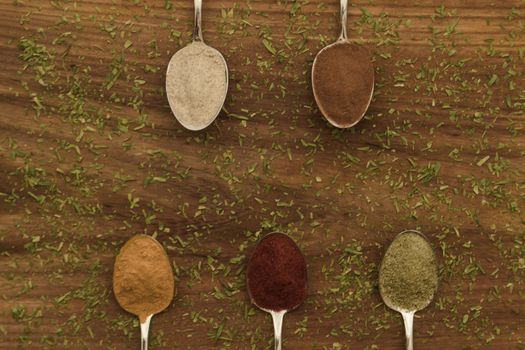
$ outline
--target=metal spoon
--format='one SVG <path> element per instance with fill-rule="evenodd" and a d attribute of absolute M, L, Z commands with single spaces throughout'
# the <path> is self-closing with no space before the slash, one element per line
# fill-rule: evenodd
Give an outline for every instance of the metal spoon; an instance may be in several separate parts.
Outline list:
<path fill-rule="evenodd" d="M 140 325 L 141 331 L 141 350 L 148 350 L 148 338 L 150 325 L 153 315 L 149 315 L 143 323 L 142 321 Z"/>
<path fill-rule="evenodd" d="M 260 307 L 254 302 L 255 305 L 260 309 L 268 313 L 272 316 L 274 331 L 274 350 L 282 350 L 282 327 L 285 314 L 290 310 L 274 311 L 266 309 Z"/>
<path fill-rule="evenodd" d="M 174 279 L 170 261 L 163 247 L 157 240 L 150 236 L 146 235 L 136 235 L 126 242 L 116 259 L 114 269 L 113 284 L 113 288 L 116 299 L 123 309 L 137 316 L 140 320 L 141 338 L 141 350 L 148 350 L 148 336 L 151 320 L 153 315 L 162 311 L 169 306 L 173 298 L 174 288 Z M 145 315 L 143 311 L 140 311 L 134 303 L 129 303 L 127 299 L 122 299 L 122 294 L 130 293 L 130 289 L 117 287 L 116 279 L 123 274 L 123 272 L 130 262 L 141 258 L 134 255 L 127 251 L 128 247 L 132 245 L 135 240 L 143 240 L 145 244 L 149 244 L 151 249 L 155 249 L 154 253 L 159 255 L 155 256 L 162 260 L 162 264 L 156 265 L 155 268 L 163 268 L 168 273 L 163 280 L 163 288 L 168 292 L 165 297 L 161 302 L 159 307 L 154 309 L 150 308 L 151 313 Z M 139 268 L 136 272 L 145 275 Z M 146 259 L 141 267 L 148 263 Z M 142 278 L 140 275 L 136 278 Z M 151 262 L 149 267 L 151 268 Z"/>
<path fill-rule="evenodd" d="M 286 313 L 293 310 L 297 308 L 301 305 L 304 300 L 300 300 L 294 305 L 290 305 L 287 309 L 283 310 L 271 310 L 263 307 L 259 305 L 257 301 L 253 297 L 250 288 L 250 282 L 247 278 L 248 293 L 253 304 L 254 304 L 260 309 L 268 313 L 272 316 L 274 331 L 274 344 L 275 350 L 282 350 L 282 329 L 284 317 Z M 269 238 L 273 235 L 280 235 L 285 236 L 292 242 L 299 251 L 299 248 L 288 235 L 278 232 L 274 232 L 269 234 L 262 238 L 259 244 L 265 239 Z M 248 269 L 250 268 L 251 262 L 251 258 L 248 264 Z M 306 279 L 304 288 L 306 289 Z M 306 262 L 304 262 L 305 266 L 306 271 Z"/>
<path fill-rule="evenodd" d="M 350 42 L 347 36 L 347 24 L 348 0 L 340 0 L 340 9 L 341 31 L 338 40 L 334 43 L 320 50 L 316 56 L 312 68 L 312 86 L 315 99 L 320 111 L 327 120 L 334 126 L 338 128 L 350 128 L 359 122 L 365 114 L 370 104 L 374 89 L 374 71 L 371 57 L 367 48 Z M 336 79 L 340 79 L 351 78 L 354 82 L 355 88 L 360 92 L 360 96 L 356 96 L 356 91 L 343 91 L 341 85 L 336 88 L 324 90 L 319 86 L 319 79 L 326 77 L 325 72 L 329 67 L 323 67 L 322 58 L 332 54 L 337 50 L 346 49 L 345 59 L 339 63 L 339 66 L 334 69 L 331 75 Z M 345 107 L 344 116 L 337 115 L 329 110 L 334 107 L 327 99 L 341 94 L 347 95 L 347 105 L 352 107 Z M 366 64 L 366 68 L 361 70 L 355 69 L 343 72 L 342 68 L 350 69 L 358 64 Z"/>
<path fill-rule="evenodd" d="M 228 86 L 228 69 L 225 59 L 219 51 L 205 44 L 203 40 L 201 15 L 202 11 L 202 0 L 194 0 L 195 15 L 194 19 L 193 42 L 175 53 L 169 62 L 166 75 L 166 91 L 170 107 L 175 117 L 185 128 L 195 131 L 201 130 L 207 127 L 216 119 L 222 108 L 227 94 Z M 201 96 L 203 84 L 208 87 L 212 93 L 207 96 Z M 191 68 L 198 62 L 205 67 L 197 71 Z M 201 113 L 195 114 L 198 109 L 202 109 Z"/>
<path fill-rule="evenodd" d="M 415 313 L 427 307 L 433 300 L 437 291 L 437 282 L 436 287 L 433 291 L 432 295 L 426 300 L 426 304 L 416 309 L 408 310 L 397 305 L 391 300 L 386 291 L 385 292 L 380 282 L 379 288 L 382 299 L 387 306 L 397 312 L 401 313 L 404 323 L 406 339 L 406 350 L 413 350 L 413 322 Z M 395 242 L 400 236 L 407 234 L 416 234 L 423 238 L 429 246 L 432 251 L 432 259 L 435 270 L 436 282 L 437 280 L 437 268 L 435 252 L 430 245 L 425 235 L 418 231 L 412 230 L 407 230 L 398 234 L 394 239 L 391 244 Z M 383 258 L 380 269 L 380 275 L 382 274 L 385 258 Z"/>

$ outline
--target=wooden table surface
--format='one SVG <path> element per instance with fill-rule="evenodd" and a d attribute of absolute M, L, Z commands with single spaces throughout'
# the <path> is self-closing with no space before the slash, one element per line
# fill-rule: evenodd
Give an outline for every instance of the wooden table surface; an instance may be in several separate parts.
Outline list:
<path fill-rule="evenodd" d="M 268 316 L 250 306 L 244 284 L 245 258 L 263 234 L 276 230 L 287 232 L 300 244 L 308 261 L 309 297 L 306 303 L 285 318 L 285 349 L 403 349 L 402 318 L 382 305 L 377 288 L 377 266 L 388 242 L 403 229 L 419 229 L 428 235 L 439 256 L 441 285 L 435 303 L 418 314 L 414 324 L 417 349 L 525 349 L 525 232 L 523 210 L 525 195 L 524 77 L 525 7 L 524 0 L 353 0 L 349 20 L 349 36 L 372 50 L 376 72 L 376 93 L 366 118 L 351 130 L 335 130 L 317 112 L 310 87 L 310 67 L 316 52 L 338 36 L 338 1 L 227 1 L 204 1 L 204 39 L 225 54 L 230 70 L 229 96 L 217 121 L 203 132 L 187 132 L 173 119 L 163 91 L 165 67 L 171 55 L 190 41 L 194 7 L 191 1 L 112 0 L 56 1 L 0 0 L 0 336 L 0 349 L 139 349 L 137 321 L 118 307 L 111 290 L 112 266 L 119 247 L 135 233 L 154 234 L 167 250 L 177 278 L 177 296 L 168 310 L 154 318 L 151 331 L 151 349 L 270 349 L 272 329 Z"/>

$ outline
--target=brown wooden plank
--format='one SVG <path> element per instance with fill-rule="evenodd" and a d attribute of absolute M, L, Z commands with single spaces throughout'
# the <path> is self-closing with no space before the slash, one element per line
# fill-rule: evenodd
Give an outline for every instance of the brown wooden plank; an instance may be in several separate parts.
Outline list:
<path fill-rule="evenodd" d="M 523 196 L 525 84 L 523 62 L 525 2 L 517 0 L 492 1 L 446 0 L 443 4 L 433 1 L 354 1 L 350 10 L 350 36 L 373 51 L 377 78 L 376 95 L 366 118 L 352 130 L 338 131 L 329 126 L 316 110 L 310 87 L 310 67 L 316 52 L 336 37 L 338 1 L 205 1 L 204 24 L 206 42 L 223 52 L 229 64 L 231 82 L 224 113 L 203 133 L 188 132 L 174 121 L 163 92 L 165 67 L 171 55 L 190 41 L 194 7 L 191 1 L 0 1 L 0 304 L 0 349 L 135 349 L 139 346 L 137 322 L 118 307 L 111 291 L 112 263 L 121 244 L 135 233 L 157 234 L 177 268 L 177 296 L 170 309 L 153 319 L 152 349 L 238 349 L 271 348 L 271 322 L 267 316 L 251 307 L 244 287 L 244 259 L 260 235 L 278 229 L 288 232 L 299 242 L 309 262 L 309 300 L 285 319 L 285 349 L 402 349 L 403 343 L 401 317 L 382 306 L 377 290 L 377 267 L 386 244 L 401 230 L 418 227 L 430 237 L 440 256 L 442 282 L 437 300 L 416 319 L 416 349 L 524 349 L 525 321 Z M 34 80 L 39 68 L 55 65 L 44 77 L 47 87 Z M 104 86 L 113 67 L 121 73 L 110 90 Z M 282 54 L 280 58 L 269 53 L 262 43 L 263 36 Z M 29 51 L 45 50 L 24 62 L 24 39 Z M 132 198 L 140 198 L 137 207 L 131 207 Z"/>

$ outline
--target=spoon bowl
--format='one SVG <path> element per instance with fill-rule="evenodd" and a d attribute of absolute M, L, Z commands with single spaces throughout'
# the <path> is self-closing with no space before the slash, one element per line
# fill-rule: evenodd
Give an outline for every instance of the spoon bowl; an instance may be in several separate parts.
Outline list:
<path fill-rule="evenodd" d="M 251 302 L 263 311 L 270 313 L 272 317 L 274 329 L 275 350 L 282 350 L 282 330 L 283 320 L 286 313 L 299 307 L 304 301 L 306 297 L 307 281 L 306 262 L 298 246 L 288 235 L 279 232 L 275 232 L 267 235 L 261 239 L 257 246 L 248 263 L 247 274 L 247 282 L 248 292 Z M 288 285 L 295 289 L 300 297 L 295 302 L 289 303 L 279 303 L 278 298 L 283 295 L 273 295 L 272 299 L 276 301 L 279 305 L 273 308 L 268 305 L 266 301 L 258 299 L 252 291 L 253 286 L 251 277 L 255 276 L 257 281 L 261 281 L 261 274 L 263 269 L 254 262 L 255 256 L 265 255 L 265 259 L 269 259 L 276 264 L 270 272 L 272 277 L 279 278 L 279 284 L 284 285 Z M 281 264 L 284 252 L 273 251 L 266 243 L 273 239 L 280 240 L 284 244 L 288 244 L 291 249 L 300 254 L 301 258 L 302 270 L 298 277 L 299 284 L 292 283 L 288 278 L 280 276 L 283 268 Z M 274 289 L 270 287 L 269 293 L 276 294 Z M 283 294 L 292 292 L 289 288 Z M 265 278 L 269 276 L 263 276 Z"/>
<path fill-rule="evenodd" d="M 350 42 L 347 37 L 347 26 L 348 0 L 340 0 L 341 33 L 337 41 L 321 49 L 315 57 L 312 68 L 312 87 L 315 100 L 323 116 L 334 126 L 338 128 L 349 128 L 357 124 L 364 116 L 371 102 L 374 89 L 374 70 L 370 53 L 366 47 Z M 345 59 L 337 59 L 341 56 Z"/>
<path fill-rule="evenodd" d="M 401 313 L 404 322 L 406 339 L 406 350 L 413 350 L 413 321 L 415 313 L 427 307 L 435 297 L 437 290 L 438 279 L 437 260 L 435 253 L 426 236 L 419 231 L 411 230 L 407 230 L 398 234 L 387 249 L 381 263 L 379 274 L 379 289 L 381 297 L 386 305 L 393 310 Z M 400 266 L 404 265 L 398 261 L 406 259 L 406 255 L 401 257 L 396 261 L 392 260 L 388 255 L 390 250 L 397 241 L 406 235 L 416 235 L 424 240 L 419 243 L 423 244 L 422 249 L 430 253 L 427 260 L 420 263 L 425 264 L 428 269 L 431 280 L 436 283 L 429 293 L 418 293 L 418 296 L 424 294 L 421 299 L 413 302 L 411 306 L 402 305 L 394 300 L 396 296 L 390 295 L 391 291 L 382 283 L 383 279 L 382 275 L 385 274 L 385 265 L 388 258 Z"/>
<path fill-rule="evenodd" d="M 214 122 L 222 108 L 228 91 L 228 69 L 226 61 L 220 52 L 204 43 L 201 26 L 202 0 L 194 0 L 195 10 L 195 15 L 193 35 L 193 42 L 175 53 L 170 60 L 166 73 L 166 93 L 171 110 L 177 120 L 188 130 L 197 131 L 204 129 Z M 203 96 L 203 89 L 209 92 L 207 96 Z M 196 71 L 194 67 L 202 67 Z"/>
<path fill-rule="evenodd" d="M 148 332 L 153 315 L 161 312 L 172 303 L 174 292 L 174 279 L 170 261 L 162 245 L 153 237 L 145 235 L 136 235 L 125 243 L 115 261 L 113 279 L 113 289 L 116 300 L 123 309 L 139 318 L 141 331 L 141 350 L 148 350 Z M 155 271 L 156 279 L 151 277 L 152 271 Z"/>

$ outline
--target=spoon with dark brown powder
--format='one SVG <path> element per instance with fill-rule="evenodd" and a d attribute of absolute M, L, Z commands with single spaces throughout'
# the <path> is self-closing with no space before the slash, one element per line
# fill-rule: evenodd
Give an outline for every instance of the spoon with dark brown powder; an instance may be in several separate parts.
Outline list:
<path fill-rule="evenodd" d="M 374 87 L 374 69 L 369 51 L 366 47 L 350 42 L 347 37 L 347 16 L 348 0 L 341 0 L 341 34 L 336 42 L 323 48 L 317 55 L 314 61 L 312 69 L 312 86 L 315 99 L 321 113 L 334 126 L 340 128 L 350 128 L 359 122 L 363 117 L 368 109 L 372 98 Z"/>
<path fill-rule="evenodd" d="M 162 245 L 152 237 L 145 235 L 136 235 L 127 241 L 116 258 L 113 277 L 113 288 L 116 299 L 123 309 L 139 317 L 141 328 L 141 350 L 148 350 L 148 335 L 150 323 L 153 315 L 159 313 L 168 307 L 173 300 L 174 290 L 174 282 L 173 271 L 168 257 Z"/>

